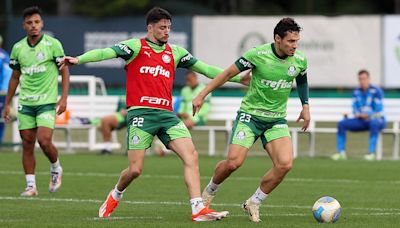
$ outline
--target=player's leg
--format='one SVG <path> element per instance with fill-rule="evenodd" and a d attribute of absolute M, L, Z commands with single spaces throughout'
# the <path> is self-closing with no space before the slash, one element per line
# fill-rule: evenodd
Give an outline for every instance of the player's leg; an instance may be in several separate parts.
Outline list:
<path fill-rule="evenodd" d="M 363 157 L 367 160 L 375 160 L 376 156 L 375 153 L 377 141 L 379 136 L 379 132 L 384 128 L 385 128 L 386 124 L 383 118 L 376 118 L 378 119 L 373 119 L 369 121 L 369 145 L 368 154 Z"/>
<path fill-rule="evenodd" d="M 26 182 L 27 186 L 24 192 L 21 193 L 21 196 L 34 196 L 38 195 L 37 188 L 36 189 L 35 169 L 36 163 L 34 151 L 37 130 L 35 114 L 33 110 L 29 107 L 20 105 L 17 116 L 18 122 L 18 126 L 22 142 L 23 153 L 22 154 L 22 161 L 23 167 L 25 174 Z"/>
<path fill-rule="evenodd" d="M 292 166 L 293 156 L 293 148 L 287 124 L 285 120 L 281 119 L 270 123 L 265 123 L 265 132 L 261 136 L 264 147 L 273 163 L 273 167 L 262 177 L 260 185 L 249 199 L 247 199 L 243 205 L 243 209 L 247 212 L 251 221 L 256 222 L 261 221 L 259 217 L 259 207 L 263 201 L 267 198 L 268 194 L 272 192 L 281 182 Z"/>
<path fill-rule="evenodd" d="M 32 128 L 34 129 L 30 129 L 20 130 L 20 134 L 22 141 L 23 152 L 22 155 L 22 162 L 26 180 L 26 187 L 25 191 L 21 193 L 21 196 L 34 196 L 38 195 L 38 193 L 36 185 L 35 170 L 36 162 L 35 157 L 34 150 L 36 139 L 36 128 Z"/>
<path fill-rule="evenodd" d="M 55 104 L 51 104 L 47 105 L 42 105 L 37 107 L 37 113 L 36 120 L 38 128 L 37 131 L 37 139 L 40 146 L 45 155 L 51 163 L 50 172 L 51 176 L 49 184 L 49 192 L 55 192 L 61 187 L 62 181 L 62 173 L 63 171 L 59 159 L 58 155 L 58 151 L 52 141 L 53 136 L 53 132 L 55 125 L 55 117 L 56 115 Z"/>
<path fill-rule="evenodd" d="M 113 130 L 118 128 L 119 124 L 118 117 L 117 118 L 118 113 L 114 113 L 116 114 L 106 116 L 102 118 L 101 119 L 100 128 L 102 135 L 103 139 L 104 147 L 101 152 L 101 154 L 111 154 L 112 152 L 112 146 L 111 148 L 112 140 L 112 132 Z"/>
<path fill-rule="evenodd" d="M 339 153 L 334 154 L 331 158 L 334 160 L 343 160 L 347 159 L 347 156 L 345 152 L 346 140 L 346 131 L 360 131 L 367 130 L 368 126 L 366 122 L 366 121 L 356 118 L 353 118 L 349 119 L 344 119 L 337 124 L 337 152 Z"/>
<path fill-rule="evenodd" d="M 143 167 L 145 152 L 144 148 L 141 150 L 128 150 L 128 158 L 129 164 L 127 168 L 122 171 L 118 181 L 114 189 L 110 191 L 104 203 L 100 206 L 99 211 L 99 217 L 104 218 L 109 217 L 114 210 L 115 210 L 123 196 L 124 191 L 130 184 L 133 180 L 140 176 Z"/>
<path fill-rule="evenodd" d="M 161 141 L 176 153 L 182 160 L 184 167 L 184 178 L 188 190 L 192 212 L 192 221 L 209 221 L 222 219 L 222 218 L 227 216 L 228 212 L 227 211 L 217 212 L 204 206 L 200 191 L 200 179 L 198 157 L 197 151 L 196 151 L 189 131 L 181 120 L 172 112 L 161 111 L 158 115 L 163 121 L 158 123 L 161 127 L 157 135 Z"/>
<path fill-rule="evenodd" d="M 229 140 L 229 147 L 227 159 L 219 162 L 216 167 L 212 178 L 206 187 L 203 191 L 202 196 L 206 206 L 210 205 L 217 192 L 219 186 L 225 179 L 229 177 L 231 173 L 238 169 L 243 163 L 247 155 L 248 150 L 253 144 L 258 136 L 261 132 L 257 127 L 257 120 L 253 118 L 248 114 L 240 112 L 237 116 L 232 132 L 231 136 Z"/>
<path fill-rule="evenodd" d="M 217 192 L 220 185 L 226 179 L 236 170 L 242 165 L 247 155 L 249 149 L 240 145 L 230 144 L 229 147 L 227 158 L 217 163 L 213 176 L 208 184 L 203 191 L 202 196 L 205 206 L 209 206 L 216 195 Z"/>
<path fill-rule="evenodd" d="M 191 208 L 192 206 L 192 220 L 201 222 L 202 221 L 207 221 L 218 220 L 223 218 L 227 216 L 228 212 L 227 211 L 217 212 L 205 206 L 201 197 L 200 190 L 200 179 L 199 168 L 198 155 L 196 151 L 187 129 L 185 129 L 187 132 L 183 134 L 189 134 L 188 137 L 176 138 L 169 142 L 169 147 L 180 157 L 183 162 L 184 168 L 184 176 L 185 182 L 189 193 Z M 182 130 L 177 130 L 182 132 Z"/>
<path fill-rule="evenodd" d="M 4 133 L 5 129 L 5 125 L 4 121 L 0 121 L 0 145 L 2 144 L 3 140 Z M 0 94 L 0 113 L 4 112 L 3 111 L 5 100 L 6 96 L 4 94 Z"/>
<path fill-rule="evenodd" d="M 128 112 L 127 144 L 128 152 L 128 159 L 129 163 L 127 168 L 122 171 L 119 179 L 115 187 L 108 195 L 104 203 L 99 207 L 99 217 L 108 218 L 118 205 L 125 190 L 133 180 L 140 176 L 142 171 L 145 153 L 145 150 L 150 147 L 152 141 L 155 133 L 157 124 L 158 123 L 153 120 L 159 117 L 145 114 L 143 112 L 152 112 L 149 110 L 133 110 Z"/>

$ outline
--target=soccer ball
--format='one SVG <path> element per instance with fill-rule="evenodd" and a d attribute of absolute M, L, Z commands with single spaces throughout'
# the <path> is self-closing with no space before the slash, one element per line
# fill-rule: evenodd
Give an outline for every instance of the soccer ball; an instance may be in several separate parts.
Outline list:
<path fill-rule="evenodd" d="M 321 223 L 332 223 L 336 222 L 339 218 L 341 214 L 342 210 L 341 206 L 337 200 L 331 197 L 327 196 L 321 198 L 316 201 L 312 208 L 313 215 L 316 220 Z"/>

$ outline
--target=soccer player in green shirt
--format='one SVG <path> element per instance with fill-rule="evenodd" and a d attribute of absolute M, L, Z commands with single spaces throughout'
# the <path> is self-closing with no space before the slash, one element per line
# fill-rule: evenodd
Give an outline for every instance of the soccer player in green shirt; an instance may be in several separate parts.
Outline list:
<path fill-rule="evenodd" d="M 197 96 L 205 87 L 205 84 L 199 82 L 196 73 L 192 71 L 188 71 L 185 76 L 186 84 L 181 91 L 181 101 L 177 115 L 181 119 L 188 129 L 192 129 L 195 126 L 199 126 L 204 125 L 207 120 L 207 116 L 209 112 L 210 108 L 210 104 L 211 94 L 208 95 L 199 113 L 195 116 L 192 115 L 192 103 L 193 98 Z"/>
<path fill-rule="evenodd" d="M 10 66 L 13 70 L 9 85 L 3 116 L 8 121 L 10 121 L 10 105 L 18 85 L 20 85 L 18 112 L 18 125 L 22 142 L 23 150 L 22 161 L 27 183 L 27 189 L 20 195 L 25 196 L 34 196 L 38 195 L 35 178 L 35 160 L 34 149 L 36 140 L 51 163 L 51 178 L 49 186 L 49 192 L 55 192 L 61 185 L 62 168 L 58 158 L 58 151 L 52 142 L 52 138 L 56 114 L 61 114 L 66 110 L 67 102 L 67 96 L 69 85 L 69 73 L 68 68 L 61 69 L 62 81 L 62 92 L 60 100 L 57 103 L 58 89 L 58 73 L 57 61 L 64 57 L 64 52 L 61 43 L 56 39 L 42 33 L 43 23 L 41 16 L 42 13 L 39 7 L 34 6 L 25 9 L 23 13 L 23 28 L 27 32 L 27 36 L 15 44 L 12 49 L 10 60 Z"/>
<path fill-rule="evenodd" d="M 187 68 L 212 78 L 222 71 L 222 69 L 208 65 L 196 59 L 185 48 L 168 44 L 172 18 L 168 11 L 158 7 L 154 7 L 147 14 L 147 34 L 145 38 L 127 40 L 108 48 L 92 50 L 77 57 L 65 57 L 60 65 L 61 69 L 65 65 L 72 65 L 105 60 L 119 57 L 125 60 L 125 67 L 127 80 L 126 89 L 126 104 L 128 111 L 127 147 L 129 164 L 127 168 L 122 171 L 119 180 L 99 209 L 99 217 L 108 218 L 119 203 L 125 190 L 133 180 L 139 177 L 143 167 L 145 151 L 150 146 L 155 135 L 157 135 L 163 143 L 174 151 L 182 159 L 184 167 L 184 178 L 189 194 L 193 221 L 205 221 L 218 220 L 226 216 L 228 212 L 217 212 L 204 206 L 201 196 L 200 179 L 198 164 L 198 155 L 193 144 L 190 133 L 183 123 L 172 110 L 172 88 L 176 68 Z M 236 82 L 243 81 L 239 75 L 230 79 Z"/>
<path fill-rule="evenodd" d="M 218 163 L 212 178 L 204 190 L 202 196 L 206 206 L 210 205 L 220 184 L 242 165 L 250 148 L 257 139 L 261 138 L 264 148 L 273 162 L 273 167 L 262 177 L 260 185 L 252 196 L 244 202 L 243 209 L 248 213 L 250 221 L 257 222 L 261 221 L 259 217 L 259 207 L 261 203 L 280 183 L 292 167 L 293 155 L 293 149 L 287 123 L 285 119 L 288 98 L 291 90 L 293 81 L 296 80 L 298 92 L 303 108 L 297 120 L 304 119 L 302 130 L 306 130 L 309 124 L 310 116 L 308 101 L 308 89 L 306 72 L 307 68 L 307 61 L 304 54 L 297 50 L 301 27 L 291 18 L 283 18 L 276 26 L 274 30 L 274 43 L 269 43 L 258 46 L 248 51 L 232 65 L 214 79 L 210 83 L 193 101 L 193 114 L 198 112 L 206 96 L 215 89 L 222 85 L 232 77 L 242 71 L 251 69 L 252 77 L 249 89 L 243 100 L 234 125 L 232 131 L 227 159 Z"/>

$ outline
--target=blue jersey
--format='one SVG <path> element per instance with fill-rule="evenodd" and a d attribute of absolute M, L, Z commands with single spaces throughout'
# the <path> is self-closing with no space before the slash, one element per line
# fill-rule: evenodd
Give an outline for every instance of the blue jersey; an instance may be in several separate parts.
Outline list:
<path fill-rule="evenodd" d="M 353 102 L 352 106 L 354 115 L 361 114 L 368 114 L 369 117 L 372 118 L 384 117 L 383 110 L 383 99 L 384 95 L 382 90 L 378 87 L 373 85 L 370 85 L 366 91 L 364 91 L 360 88 L 355 89 L 353 93 Z"/>
<path fill-rule="evenodd" d="M 7 92 L 8 85 L 12 72 L 11 68 L 9 68 L 9 64 L 10 58 L 8 54 L 4 49 L 0 48 L 0 93 L 4 93 Z"/>

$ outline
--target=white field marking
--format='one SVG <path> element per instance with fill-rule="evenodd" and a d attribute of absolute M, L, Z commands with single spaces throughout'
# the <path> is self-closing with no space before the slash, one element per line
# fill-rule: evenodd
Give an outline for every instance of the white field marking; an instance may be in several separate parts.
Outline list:
<path fill-rule="evenodd" d="M 163 219 L 162 217 L 158 216 L 155 217 L 151 216 L 143 217 L 145 216 L 139 217 L 141 216 L 136 217 L 130 216 L 132 217 L 123 217 L 119 216 L 121 217 L 115 217 L 101 218 L 97 217 L 87 218 L 87 220 L 98 221 L 118 220 L 159 220 Z"/>
<path fill-rule="evenodd" d="M 39 201 L 62 202 L 85 203 L 94 203 L 99 204 L 103 202 L 102 200 L 90 199 L 84 199 L 62 198 L 51 198 L 29 197 L 22 197 L 4 196 L 0 196 L 0 200 L 16 200 Z M 173 201 L 136 201 L 122 200 L 121 203 L 131 204 L 138 205 L 171 205 L 186 206 L 189 204 L 185 202 Z M 360 208 L 346 207 L 346 211 L 352 210 L 367 211 L 377 211 L 381 214 L 386 212 L 389 213 L 396 213 L 400 214 L 400 208 Z M 276 205 L 266 204 L 259 206 L 265 208 L 287 208 L 302 209 L 306 209 L 311 211 L 311 206 L 293 205 Z M 224 203 L 215 203 L 214 206 L 229 207 L 240 207 L 242 204 Z"/>
<path fill-rule="evenodd" d="M 400 181 L 390 181 L 392 180 L 384 181 L 379 181 L 348 179 L 324 179 L 302 178 L 285 178 L 284 181 L 287 182 L 313 182 L 328 183 L 326 182 L 333 183 L 347 183 L 351 184 L 358 183 L 367 183 L 392 184 L 399 185 Z M 63 175 L 68 176 L 101 177 L 119 177 L 121 173 L 98 173 L 90 172 L 86 173 L 80 172 L 64 172 Z M 155 175 L 143 174 L 138 178 L 145 178 L 168 179 L 183 179 L 183 176 L 177 175 Z M 229 180 L 248 181 L 259 181 L 260 177 L 230 177 Z M 23 171 L 11 171 L 1 170 L 0 175 L 23 175 Z M 49 175 L 49 172 L 36 172 L 36 175 Z M 201 179 L 209 180 L 212 176 L 202 176 Z"/>
<path fill-rule="evenodd" d="M 0 223 L 11 222 L 23 222 L 30 221 L 30 219 L 0 219 Z"/>
<path fill-rule="evenodd" d="M 271 217 L 308 217 L 313 214 L 311 212 L 309 213 L 277 213 L 269 214 L 271 213 L 263 214 L 260 213 L 260 216 Z M 382 213 L 379 212 L 375 213 L 346 213 L 346 216 L 399 216 L 400 214 L 400 212 L 395 213 L 397 212 Z M 248 217 L 248 215 L 246 214 L 230 214 L 226 217 Z"/>

